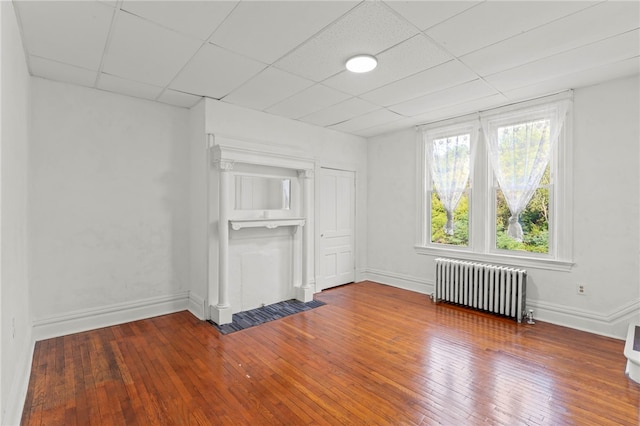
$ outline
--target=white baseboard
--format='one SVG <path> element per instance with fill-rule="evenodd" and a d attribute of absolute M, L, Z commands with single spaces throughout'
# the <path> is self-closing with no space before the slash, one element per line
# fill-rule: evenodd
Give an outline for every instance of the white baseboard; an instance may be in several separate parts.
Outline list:
<path fill-rule="evenodd" d="M 167 295 L 153 297 L 130 302 L 121 303 L 95 308 L 75 311 L 65 314 L 41 318 L 34 320 L 28 347 L 23 351 L 25 355 L 20 357 L 20 365 L 16 366 L 16 372 L 9 397 L 7 403 L 7 410 L 1 422 L 2 425 L 19 425 L 27 393 L 36 341 L 42 340 L 95 329 L 182 311 L 187 309 L 200 319 L 204 319 L 204 300 L 198 296 L 187 291 Z"/>
<path fill-rule="evenodd" d="M 355 272 L 355 278 L 354 282 L 358 282 L 367 280 L 367 270 L 363 269 L 356 269 Z"/>
<path fill-rule="evenodd" d="M 189 290 L 168 295 L 152 297 L 131 302 L 120 303 L 101 307 L 75 311 L 65 314 L 36 319 L 33 323 L 33 336 L 35 341 L 101 328 L 176 312 L 186 310 L 190 303 Z"/>
<path fill-rule="evenodd" d="M 569 306 L 528 299 L 527 307 L 534 310 L 534 317 L 538 320 L 562 326 L 618 339 L 624 339 L 626 335 L 628 324 L 633 321 L 640 321 L 640 299 L 632 301 L 605 315 L 575 308 Z M 431 294 L 434 290 L 434 283 L 426 279 L 380 270 L 368 269 L 362 274 L 365 279 L 379 283 L 424 294 Z"/>
<path fill-rule="evenodd" d="M 363 278 L 367 280 L 400 288 L 424 294 L 431 294 L 434 290 L 434 284 L 425 279 L 408 275 L 400 274 L 386 271 L 371 269 L 366 269 L 363 274 Z"/>
<path fill-rule="evenodd" d="M 24 405 L 28 389 L 35 345 L 35 341 L 32 334 L 24 341 L 27 341 L 18 359 L 18 364 L 13 368 L 14 375 L 9 393 L 6 402 L 6 406 L 0 424 L 8 426 L 20 425 Z"/>
<path fill-rule="evenodd" d="M 533 309 L 535 319 L 604 336 L 620 339 L 624 339 L 627 332 L 628 324 L 635 320 L 640 320 L 640 299 L 629 302 L 608 314 L 602 314 L 558 304 L 533 300 L 527 300 L 527 305 L 529 309 Z"/>
<path fill-rule="evenodd" d="M 201 320 L 207 320 L 206 315 L 205 300 L 201 297 L 190 291 L 189 295 L 188 306 L 188 310 L 196 317 Z"/>

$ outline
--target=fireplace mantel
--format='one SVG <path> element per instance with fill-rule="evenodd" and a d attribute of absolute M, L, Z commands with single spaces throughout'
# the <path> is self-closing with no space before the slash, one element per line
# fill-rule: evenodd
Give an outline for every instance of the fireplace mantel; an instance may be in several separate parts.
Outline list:
<path fill-rule="evenodd" d="M 210 304 L 210 317 L 216 324 L 220 325 L 232 322 L 232 307 L 230 302 L 229 257 L 230 232 L 248 228 L 256 229 L 261 228 L 272 229 L 284 227 L 292 227 L 293 278 L 291 284 L 296 299 L 306 303 L 313 299 L 314 287 L 313 226 L 313 186 L 315 170 L 315 161 L 311 158 L 307 158 L 295 147 L 241 140 L 220 135 L 209 134 L 210 162 L 212 169 L 211 177 L 214 186 L 208 197 L 215 196 L 217 214 L 210 215 L 210 223 L 217 222 L 218 227 L 217 240 L 217 287 L 218 299 L 216 305 Z M 246 214 L 238 215 L 231 202 L 235 189 L 234 168 L 266 167 L 284 169 L 287 179 L 296 179 L 301 190 L 298 194 L 297 208 L 293 211 L 280 211 L 264 210 L 261 217 Z M 272 238 L 279 238 L 279 233 L 274 232 Z"/>

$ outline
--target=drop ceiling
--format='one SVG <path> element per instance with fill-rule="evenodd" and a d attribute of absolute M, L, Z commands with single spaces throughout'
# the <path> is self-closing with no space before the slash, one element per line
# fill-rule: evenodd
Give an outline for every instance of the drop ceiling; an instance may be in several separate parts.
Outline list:
<path fill-rule="evenodd" d="M 116 1 L 14 1 L 31 75 L 189 108 L 205 97 L 352 134 L 368 137 L 412 126 L 640 73 L 640 1 L 401 1 Z M 376 55 L 380 66 L 368 74 L 351 74 L 343 68 L 348 57 L 361 53 Z"/>

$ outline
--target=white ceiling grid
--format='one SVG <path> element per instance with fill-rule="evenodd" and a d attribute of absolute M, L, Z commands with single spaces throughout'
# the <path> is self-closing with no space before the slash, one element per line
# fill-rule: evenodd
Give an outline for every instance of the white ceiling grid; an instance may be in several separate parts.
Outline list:
<path fill-rule="evenodd" d="M 356 97 L 351 97 L 344 101 L 316 112 L 300 118 L 301 120 L 309 123 L 321 126 L 329 126 L 337 124 L 375 110 L 380 108 L 376 105 L 358 98 Z"/>
<path fill-rule="evenodd" d="M 265 110 L 271 114 L 281 115 L 293 119 L 297 119 L 338 103 L 349 98 L 351 95 L 332 89 L 321 84 L 317 84 L 292 96 Z"/>
<path fill-rule="evenodd" d="M 500 105 L 640 73 L 640 2 L 632 1 L 338 1 L 14 1 L 31 75 L 191 108 L 203 96 L 321 126 L 366 137 Z M 347 58 L 362 53 L 377 55 L 380 66 L 369 74 L 352 74 L 343 69 Z"/>
<path fill-rule="evenodd" d="M 215 44 L 258 60 L 266 64 L 271 64 L 298 46 L 301 40 L 307 39 L 357 5 L 357 2 L 345 1 L 292 1 L 284 2 L 256 1 L 252 2 L 241 2 L 233 12 L 215 32 L 210 41 Z"/>
<path fill-rule="evenodd" d="M 233 103 L 254 109 L 263 110 L 313 85 L 313 81 L 308 80 L 288 73 L 273 67 L 269 67 L 263 71 L 233 92 L 225 97 L 225 101 Z"/>
<path fill-rule="evenodd" d="M 97 71 L 100 64 L 112 19 L 113 9 L 97 2 L 21 2 L 18 7 L 24 38 L 24 43 L 28 48 L 28 54 L 79 67 Z"/>

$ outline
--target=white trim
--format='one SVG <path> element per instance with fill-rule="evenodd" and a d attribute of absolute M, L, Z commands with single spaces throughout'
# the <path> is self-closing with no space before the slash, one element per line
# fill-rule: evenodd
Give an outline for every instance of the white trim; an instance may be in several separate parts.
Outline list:
<path fill-rule="evenodd" d="M 14 366 L 15 374 L 10 388 L 12 392 L 8 392 L 4 414 L 0 424 L 5 425 L 20 425 L 22 414 L 27 395 L 35 346 L 35 341 L 33 338 L 33 332 L 27 340 L 25 338 L 26 346 L 20 353 L 18 360 L 18 365 Z"/>
<path fill-rule="evenodd" d="M 205 316 L 206 314 L 205 299 L 194 293 L 191 290 L 189 293 L 188 306 L 188 310 L 195 316 L 199 319 L 203 321 L 207 319 Z"/>
<path fill-rule="evenodd" d="M 416 149 L 417 153 L 416 158 L 416 202 L 415 246 L 422 246 L 427 240 L 427 233 L 430 232 L 430 202 L 427 206 L 427 178 L 429 173 L 425 160 L 427 153 L 422 131 L 416 131 Z"/>
<path fill-rule="evenodd" d="M 629 316 L 637 313 L 640 309 L 640 298 L 629 302 L 617 308 L 608 314 L 602 314 L 582 309 L 569 307 L 569 306 L 534 300 L 529 301 L 535 303 L 537 306 L 546 310 L 570 315 L 608 324 L 619 322 Z"/>
<path fill-rule="evenodd" d="M 229 220 L 231 228 L 236 231 L 241 229 L 248 228 L 264 227 L 270 229 L 274 229 L 280 227 L 286 227 L 290 226 L 297 227 L 301 227 L 305 226 L 306 218 L 295 218 L 290 218 L 252 219 L 233 219 Z"/>
<path fill-rule="evenodd" d="M 519 266 L 519 267 L 567 272 L 571 270 L 574 264 L 573 262 L 546 258 L 536 258 L 503 254 L 491 253 L 481 253 L 458 249 L 441 247 L 436 248 L 420 246 L 415 246 L 415 250 L 418 254 L 442 257 L 443 256 L 481 262 L 495 263 L 510 266 Z"/>
<path fill-rule="evenodd" d="M 473 221 L 471 216 L 475 210 L 473 206 L 474 180 L 474 165 L 477 155 L 477 149 L 479 145 L 480 124 L 478 118 L 475 116 L 464 121 L 458 120 L 453 123 L 436 127 L 423 126 L 419 135 L 418 160 L 417 168 L 420 180 L 418 184 L 418 216 L 420 223 L 417 229 L 417 239 L 418 245 L 435 248 L 441 244 L 431 242 L 431 217 L 432 207 L 431 203 L 433 191 L 433 181 L 431 169 L 427 157 L 430 153 L 430 146 L 435 139 L 455 135 L 469 134 L 469 167 L 468 188 L 466 192 L 468 201 L 468 246 L 454 246 L 459 249 L 473 251 Z"/>
<path fill-rule="evenodd" d="M 229 137 L 221 134 L 214 134 L 212 138 L 214 144 L 210 149 L 210 166 L 217 167 L 218 191 L 218 200 L 210 200 L 218 203 L 218 215 L 209 221 L 218 223 L 217 245 L 218 249 L 218 292 L 217 304 L 209 308 L 209 316 L 217 324 L 231 323 L 233 310 L 229 300 L 229 228 L 231 211 L 230 194 L 236 183 L 230 179 L 240 174 L 231 172 L 236 163 L 257 166 L 264 166 L 288 169 L 285 177 L 296 171 L 298 182 L 309 177 L 309 172 L 315 170 L 316 164 L 314 159 L 305 156 L 304 152 L 296 147 Z M 290 226 L 303 227 L 310 218 L 277 217 L 250 218 L 234 217 L 230 224 L 233 230 L 249 227 L 260 227 L 275 228 L 281 226 Z M 310 239 L 297 236 L 294 240 L 292 289 L 302 278 L 303 254 L 310 253 Z M 308 217 L 311 213 L 308 206 L 301 206 Z M 272 210 L 263 210 L 263 216 L 269 216 Z M 212 304 L 210 287 L 209 292 L 209 304 Z M 305 262 L 306 271 L 312 268 Z M 303 194 L 304 200 L 308 200 L 308 194 Z M 308 226 L 302 230 L 307 235 Z M 262 173 L 249 173 L 254 176 Z M 209 287 L 214 284 L 210 280 Z M 213 266 L 210 259 L 209 267 Z M 233 214 L 243 211 L 237 210 Z"/>
<path fill-rule="evenodd" d="M 554 167 L 556 175 L 554 180 L 554 193 L 558 187 L 562 189 L 560 194 L 554 194 L 554 210 L 553 214 L 556 218 L 555 220 L 554 239 L 556 259 L 573 259 L 573 216 L 573 196 L 574 192 L 573 181 L 573 174 L 574 170 L 573 161 L 574 154 L 573 129 L 573 104 L 568 110 L 560 137 L 561 143 L 556 144 L 556 157 L 552 160 L 557 163 Z"/>
<path fill-rule="evenodd" d="M 431 294 L 434 290 L 434 283 L 421 277 L 418 277 L 386 271 L 373 269 L 365 269 L 362 274 L 366 280 L 407 290 L 423 294 Z"/>
<path fill-rule="evenodd" d="M 431 243 L 431 231 L 430 174 L 426 156 L 427 152 L 424 134 L 436 134 L 447 133 L 458 127 L 474 124 L 474 119 L 490 117 L 496 121 L 503 114 L 529 110 L 536 107 L 567 101 L 572 105 L 573 91 L 568 91 L 557 94 L 476 113 L 434 123 L 417 126 L 416 157 L 416 201 L 415 249 L 417 253 L 438 256 L 454 256 L 462 259 L 496 263 L 506 263 L 524 267 L 569 272 L 573 266 L 573 175 L 572 107 L 568 108 L 566 118 L 552 157 L 552 175 L 553 189 L 551 193 L 550 207 L 552 211 L 549 239 L 549 254 L 540 254 L 496 249 L 496 239 L 495 220 L 488 222 L 486 218 L 495 218 L 495 189 L 493 185 L 493 171 L 489 163 L 485 131 L 478 131 L 471 141 L 473 164 L 470 177 L 469 204 L 469 237 L 468 246 L 457 246 Z"/>
<path fill-rule="evenodd" d="M 356 268 L 355 273 L 355 278 L 354 282 L 359 282 L 368 280 L 368 270 L 366 269 L 360 268 Z"/>
<path fill-rule="evenodd" d="M 572 165 L 572 91 L 552 97 L 557 100 L 548 99 L 548 103 L 541 100 L 513 105 L 508 108 L 489 114 L 490 122 L 499 123 L 507 123 L 520 122 L 522 117 L 538 107 L 548 107 L 559 108 L 559 102 L 567 102 L 568 106 L 563 124 L 552 152 L 549 165 L 551 173 L 551 184 L 549 190 L 549 201 L 550 215 L 548 241 L 548 254 L 539 254 L 505 250 L 497 248 L 495 219 L 488 222 L 486 245 L 485 253 L 518 257 L 527 257 L 533 259 L 541 259 L 542 265 L 547 260 L 562 260 L 572 259 L 573 204 Z M 484 165 L 487 169 L 487 184 L 486 191 L 491 201 L 487 206 L 487 217 L 496 218 L 496 206 L 497 192 L 500 188 L 496 181 L 496 177 L 489 156 L 485 154 L 486 160 Z M 487 139 L 483 129 L 485 148 Z M 510 114 L 506 117 L 502 117 L 503 114 Z"/>
<path fill-rule="evenodd" d="M 253 142 L 245 140 L 240 140 L 223 136 L 219 134 L 214 134 L 214 145 L 212 149 L 211 162 L 216 163 L 227 161 L 249 164 L 284 168 L 298 170 L 305 170 L 314 169 L 315 163 L 313 159 L 299 155 L 291 155 L 292 152 L 298 154 L 297 150 L 293 147 L 264 143 Z"/>
<path fill-rule="evenodd" d="M 603 314 L 578 308 L 531 299 L 527 299 L 527 309 L 534 309 L 534 319 L 561 326 L 617 339 L 624 339 L 629 321 L 640 321 L 638 314 L 640 310 L 640 299 L 634 300 L 613 310 L 607 314 Z M 433 294 L 435 282 L 418 277 L 386 271 L 371 269 L 366 269 L 363 274 L 366 280 L 423 294 Z"/>
<path fill-rule="evenodd" d="M 604 336 L 619 339 L 624 339 L 628 322 L 638 317 L 638 313 L 640 310 L 640 299 L 636 299 L 616 309 L 610 313 L 605 315 L 598 313 L 568 306 L 535 300 L 527 300 L 527 307 L 534 309 L 534 317 L 542 321 Z"/>
<path fill-rule="evenodd" d="M 217 144 L 234 147 L 238 148 L 242 150 L 244 149 L 256 152 L 267 152 L 286 157 L 299 158 L 306 157 L 305 151 L 298 146 L 279 143 L 275 141 L 271 141 L 262 139 L 251 138 L 244 135 L 240 137 L 234 135 L 211 131 L 207 131 L 206 133 L 213 136 L 213 143 L 210 147 Z M 209 98 L 204 98 L 208 100 Z"/>
<path fill-rule="evenodd" d="M 100 307 L 74 311 L 60 315 L 55 315 L 34 320 L 33 325 L 33 337 L 37 341 L 124 323 L 187 310 L 189 299 L 189 291 L 185 291 L 172 294 L 142 299 L 136 301 L 119 303 Z"/>

